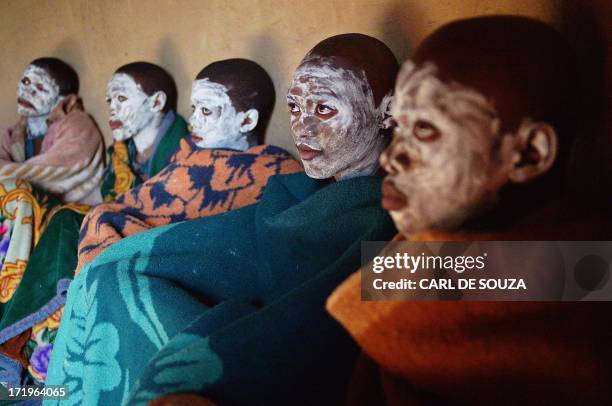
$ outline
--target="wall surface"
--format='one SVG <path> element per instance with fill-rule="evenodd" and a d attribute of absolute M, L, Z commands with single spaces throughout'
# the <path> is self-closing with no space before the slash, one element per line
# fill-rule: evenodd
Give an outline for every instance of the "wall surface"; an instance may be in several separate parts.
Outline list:
<path fill-rule="evenodd" d="M 559 1 L 547 0 L 351 0 L 326 1 L 318 0 L 101 0 L 1 0 L 0 5 L 0 37 L 3 43 L 0 65 L 0 129 L 16 122 L 15 89 L 24 67 L 32 60 L 41 56 L 57 56 L 72 64 L 80 75 L 82 97 L 89 112 L 95 117 L 108 141 L 110 137 L 104 94 L 106 84 L 115 69 L 128 62 L 144 60 L 160 64 L 174 75 L 179 91 L 179 112 L 187 117 L 190 110 L 189 95 L 191 82 L 199 70 L 215 60 L 237 57 L 249 58 L 261 64 L 270 74 L 276 85 L 276 107 L 268 131 L 267 142 L 284 147 L 294 152 L 289 131 L 285 95 L 293 70 L 308 50 L 321 40 L 335 34 L 350 32 L 359 32 L 375 36 L 388 44 L 401 62 L 425 36 L 441 25 L 455 19 L 487 14 L 517 14 L 530 16 L 558 25 Z"/>

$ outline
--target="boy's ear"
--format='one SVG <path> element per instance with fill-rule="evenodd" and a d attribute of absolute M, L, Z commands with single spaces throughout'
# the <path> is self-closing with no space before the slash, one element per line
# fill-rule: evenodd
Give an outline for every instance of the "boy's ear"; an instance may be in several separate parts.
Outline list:
<path fill-rule="evenodd" d="M 392 104 L 395 100 L 391 92 L 383 98 L 378 108 L 379 114 L 379 128 L 383 129 L 387 129 L 392 127 L 393 120 L 391 114 L 391 110 Z"/>
<path fill-rule="evenodd" d="M 160 90 L 155 93 L 151 96 L 151 109 L 155 112 L 159 112 L 163 111 L 167 101 L 167 96 L 164 92 Z"/>
<path fill-rule="evenodd" d="M 259 115 L 257 109 L 250 109 L 245 112 L 241 113 L 243 115 L 243 119 L 240 128 L 240 133 L 247 133 L 253 130 L 257 126 L 258 122 Z"/>
<path fill-rule="evenodd" d="M 515 157 L 508 176 L 510 180 L 515 183 L 524 183 L 544 174 L 553 166 L 558 153 L 558 137 L 554 128 L 547 123 L 541 122 L 533 122 L 530 120 L 524 120 L 518 130 L 514 150 Z"/>

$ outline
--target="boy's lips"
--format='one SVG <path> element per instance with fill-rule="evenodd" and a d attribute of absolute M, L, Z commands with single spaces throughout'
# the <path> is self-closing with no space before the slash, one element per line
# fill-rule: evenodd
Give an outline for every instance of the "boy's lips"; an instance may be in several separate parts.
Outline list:
<path fill-rule="evenodd" d="M 121 121 L 117 120 L 111 120 L 110 122 L 109 120 L 109 125 L 111 129 L 111 130 L 115 130 L 119 128 L 123 127 L 123 125 Z"/>
<path fill-rule="evenodd" d="M 34 106 L 26 100 L 21 98 L 18 98 L 17 103 L 27 108 L 35 110 Z"/>
<path fill-rule="evenodd" d="M 382 187 L 382 196 L 381 203 L 383 208 L 389 211 L 395 211 L 400 210 L 407 206 L 408 202 L 406 196 L 400 191 L 397 188 L 392 182 L 388 181 L 384 181 Z"/>
<path fill-rule="evenodd" d="M 322 154 L 322 151 L 310 147 L 304 144 L 299 144 L 297 147 L 300 157 L 302 160 L 309 161 L 313 159 Z"/>

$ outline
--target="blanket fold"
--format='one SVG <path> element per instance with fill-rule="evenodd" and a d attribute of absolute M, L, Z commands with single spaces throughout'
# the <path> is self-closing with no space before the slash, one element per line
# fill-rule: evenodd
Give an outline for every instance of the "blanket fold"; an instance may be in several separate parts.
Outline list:
<path fill-rule="evenodd" d="M 88 214 L 82 226 L 77 272 L 110 245 L 121 239 L 148 229 L 181 221 L 204 217 L 236 209 L 253 203 L 260 199 L 269 178 L 274 175 L 294 173 L 302 170 L 301 166 L 289 153 L 278 147 L 265 145 L 257 146 L 245 151 L 239 151 L 224 149 L 200 149 L 190 140 L 184 139 L 170 163 L 160 173 L 121 196 L 116 202 L 99 205 Z"/>
<path fill-rule="evenodd" d="M 607 339 L 612 331 L 608 322 L 611 306 L 606 302 L 499 302 L 361 301 L 361 272 L 357 271 L 336 288 L 327 303 L 328 310 L 347 330 L 365 353 L 377 363 L 380 374 L 365 381 L 365 385 L 376 389 L 387 404 L 399 404 L 404 399 L 422 399 L 414 404 L 504 404 L 543 403 L 566 404 L 604 404 L 611 398 L 609 383 L 612 378 L 612 352 Z M 426 233 L 412 239 L 421 241 L 555 239 L 561 236 L 572 239 L 598 238 L 594 229 L 582 236 L 577 230 L 585 226 L 569 228 L 567 224 L 552 222 L 550 227 L 541 224 L 503 233 Z M 525 266 L 538 266 L 539 262 L 525 258 Z M 363 392 L 363 381 L 361 387 L 352 389 Z"/>
<path fill-rule="evenodd" d="M 375 177 L 356 178 L 326 185 L 301 173 L 271 177 L 259 203 L 218 215 L 157 228 L 128 237 L 112 245 L 81 271 L 70 288 L 63 322 L 58 335 L 48 374 L 47 384 L 69 384 L 72 400 L 84 404 L 143 404 L 162 395 L 180 392 L 197 392 L 216 402 L 270 404 L 291 401 L 299 403 L 341 399 L 357 352 L 349 337 L 324 311 L 325 299 L 337 284 L 360 265 L 360 241 L 388 239 L 396 232 L 389 217 L 380 207 L 380 179 Z"/>
<path fill-rule="evenodd" d="M 3 367 L 7 368 L 14 364 L 7 363 L 0 366 L 0 373 L 21 377 L 23 383 L 31 381 L 44 382 L 49 358 L 66 299 L 66 293 L 76 267 L 79 232 L 84 216 L 90 208 L 86 205 L 68 204 L 59 205 L 59 200 L 34 188 L 38 197 L 26 200 L 32 204 L 33 222 L 19 226 L 23 229 L 9 237 L 20 239 L 9 245 L 21 251 L 25 250 L 18 274 L 4 272 L 0 277 L 10 277 L 11 299 L 2 306 L 2 318 L 0 322 L 0 353 L 14 358 L 14 353 L 18 353 L 20 359 L 25 359 L 21 371 L 2 371 Z M 167 126 L 160 128 L 159 141 L 150 162 L 149 173 L 164 167 L 178 147 L 179 140 L 188 135 L 185 120 L 173 113 L 166 115 Z M 134 177 L 125 182 L 124 174 L 132 174 L 127 157 L 127 148 L 124 143 L 115 143 L 109 150 L 122 151 L 125 146 L 126 161 L 116 160 L 116 154 L 111 154 L 111 164 L 104 173 L 105 178 L 101 189 L 110 194 L 103 196 L 107 199 L 133 187 L 139 179 Z M 65 116 L 64 110 L 58 109 L 51 116 L 53 122 Z M 26 213 L 23 198 L 19 198 L 22 213 Z M 27 335 L 24 345 L 18 343 L 20 337 Z M 30 188 L 27 182 L 18 181 Z M 13 132 L 13 138 L 17 139 L 17 133 Z"/>

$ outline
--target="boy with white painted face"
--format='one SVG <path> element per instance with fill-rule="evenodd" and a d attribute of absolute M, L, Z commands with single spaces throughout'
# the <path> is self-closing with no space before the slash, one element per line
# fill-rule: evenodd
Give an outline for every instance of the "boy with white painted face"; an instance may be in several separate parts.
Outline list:
<path fill-rule="evenodd" d="M 381 89 L 388 87 L 379 80 L 368 80 L 365 73 L 367 69 L 356 69 L 347 61 L 358 58 L 365 67 L 372 68 L 367 61 L 367 50 L 345 47 L 345 37 L 336 37 L 328 40 L 312 51 L 304 58 L 295 73 L 287 97 L 287 101 L 291 115 L 291 127 L 295 143 L 307 173 L 310 177 L 318 179 L 334 178 L 340 180 L 358 176 L 373 175 L 378 169 L 378 157 L 389 141 L 384 130 L 390 126 L 385 119 L 391 99 L 391 93 L 382 94 Z M 393 69 L 392 64 L 388 62 L 379 68 L 383 73 L 380 77 L 386 77 L 385 73 Z"/>
<path fill-rule="evenodd" d="M 242 59 L 229 59 L 215 62 L 205 67 L 197 76 L 192 86 L 191 100 L 193 113 L 190 118 L 191 136 L 189 140 L 183 140 L 177 153 L 173 156 L 169 165 L 157 175 L 119 198 L 116 203 L 99 205 L 89 213 L 82 226 L 77 272 L 109 246 L 123 238 L 153 228 L 176 222 L 204 217 L 240 208 L 257 201 L 271 176 L 302 171 L 301 165 L 286 151 L 274 146 L 258 144 L 263 138 L 267 122 L 274 104 L 274 90 L 273 83 L 264 69 L 253 61 Z"/>
<path fill-rule="evenodd" d="M 413 60 L 405 62 L 397 79 L 392 114 L 397 126 L 392 143 L 381 157 L 381 164 L 388 172 L 383 189 L 382 207 L 389 209 L 402 238 L 421 241 L 538 240 L 609 240 L 609 213 L 592 215 L 593 202 L 583 202 L 590 210 L 572 211 L 575 196 L 566 196 L 573 138 L 589 136 L 578 130 L 589 88 L 582 83 L 573 55 L 565 39 L 551 27 L 529 18 L 496 16 L 456 21 L 436 30 L 417 49 Z M 343 283 L 328 300 L 329 312 L 345 326 L 367 355 L 379 365 L 365 382 L 354 388 L 363 396 L 372 395 L 372 388 L 382 388 L 376 396 L 391 404 L 413 399 L 424 404 L 466 404 L 577 403 L 602 404 L 610 400 L 611 356 L 606 338 L 612 333 L 608 320 L 611 308 L 605 303 L 483 302 L 361 301 L 361 276 L 359 271 Z M 566 283 L 563 268 L 540 269 L 542 252 L 526 253 L 520 259 L 528 273 L 542 277 L 548 271 L 557 278 L 546 279 L 549 285 Z M 482 299 L 477 292 L 462 291 L 463 298 Z M 589 118 L 597 119 L 597 106 L 589 111 Z M 402 252 L 395 247 L 384 256 Z"/>
<path fill-rule="evenodd" d="M 18 124 L 6 132 L 0 145 L 0 180 L 17 179 L 28 181 L 44 190 L 60 197 L 63 201 L 71 203 L 97 203 L 100 199 L 98 189 L 103 170 L 102 137 L 97 127 L 89 115 L 83 111 L 78 95 L 79 83 L 78 76 L 72 67 L 57 58 L 38 58 L 27 66 L 17 88 L 17 112 L 21 117 Z"/>
<path fill-rule="evenodd" d="M 192 133 L 192 138 L 199 148 L 226 148 L 244 151 L 261 143 L 263 135 L 274 99 L 274 91 L 272 86 L 260 86 L 256 95 L 249 97 L 248 92 L 257 82 L 271 84 L 271 80 L 263 70 L 250 61 L 242 59 L 234 59 L 214 63 L 203 69 L 197 76 L 192 85 L 191 99 L 192 107 L 192 114 L 189 121 Z M 244 70 L 244 76 L 238 73 Z"/>
<path fill-rule="evenodd" d="M 178 148 L 180 140 L 188 135 L 187 125 L 184 119 L 176 113 L 177 101 L 177 90 L 173 78 L 162 68 L 149 62 L 134 62 L 118 68 L 107 85 L 106 98 L 109 108 L 109 125 L 112 131 L 114 143 L 109 149 L 110 163 L 102 187 L 102 192 L 106 202 L 114 201 L 121 194 L 155 175 L 168 164 L 170 157 Z"/>
<path fill-rule="evenodd" d="M 109 148 L 110 164 L 104 174 L 104 181 L 101 187 L 102 169 L 91 181 L 98 179 L 96 186 L 97 195 L 109 202 L 147 177 L 154 175 L 167 164 L 170 156 L 178 147 L 179 141 L 188 135 L 186 123 L 176 112 L 176 88 L 172 77 L 159 66 L 144 62 L 137 62 L 122 66 L 115 72 L 107 88 L 111 127 L 116 142 Z M 79 230 L 88 206 L 64 206 L 61 211 L 56 209 L 32 253 L 19 286 L 13 293 L 0 322 L 0 352 L 8 353 L 11 358 L 20 360 L 25 356 L 21 363 L 27 366 L 27 373 L 13 371 L 15 376 L 30 377 L 39 382 L 43 382 L 48 362 L 35 362 L 40 359 L 36 354 L 48 350 L 53 343 L 51 338 L 57 329 L 66 290 L 76 268 Z M 38 70 L 28 68 L 20 86 L 18 102 L 25 114 L 37 114 L 48 109 L 52 99 L 48 97 L 36 100 L 37 91 L 49 96 L 45 82 L 34 75 Z M 86 144 L 76 142 L 64 148 L 88 149 Z M 57 103 L 66 103 L 75 96 L 74 95 L 59 96 Z M 82 175 L 89 175 L 86 169 Z M 102 149 L 98 156 L 102 159 Z"/>
<path fill-rule="evenodd" d="M 386 144 L 384 112 L 397 70 L 396 59 L 384 43 L 366 35 L 348 34 L 325 39 L 310 51 L 304 64 L 337 75 L 334 84 L 316 72 L 303 74 L 299 67 L 293 84 L 308 82 L 309 88 L 290 90 L 294 139 L 321 150 L 318 158 L 303 157 L 308 171 L 320 180 L 303 173 L 271 177 L 256 203 L 218 215 L 149 230 L 116 242 L 84 267 L 72 285 L 51 362 L 47 384 L 58 384 L 76 379 L 76 386 L 85 385 L 93 391 L 72 393 L 73 401 L 88 401 L 92 395 L 101 403 L 115 403 L 125 397 L 124 388 L 130 388 L 127 403 L 143 404 L 160 395 L 181 392 L 196 392 L 219 403 L 254 404 L 316 403 L 322 399 L 330 403 L 340 403 L 357 348 L 323 309 L 324 301 L 334 287 L 358 266 L 360 241 L 388 239 L 396 232 L 388 215 L 379 207 L 381 178 L 372 174 L 378 169 L 373 156 Z M 94 371 L 100 368 L 73 349 L 74 341 L 106 361 L 114 383 L 111 389 Z M 256 117 L 245 113 L 233 125 L 239 129 Z M 213 116 L 214 107 L 193 105 L 207 117 Z M 335 119 L 323 105 L 332 103 L 342 120 Z M 146 322 L 134 314 L 150 308 Z M 320 163 L 325 158 L 332 168 L 309 166 Z M 103 336 L 91 332 L 111 325 Z M 247 113 L 252 107 L 246 106 L 234 110 Z M 125 292 L 119 301 L 111 292 Z M 139 342 L 139 351 L 133 351 L 132 342 Z M 94 296 L 96 312 L 89 311 Z M 316 125 L 304 130 L 299 123 Z M 205 133 L 193 139 L 206 141 Z M 365 152 L 362 143 L 373 148 Z M 227 82 L 220 82 L 231 92 Z"/>
<path fill-rule="evenodd" d="M 38 270 L 32 270 L 33 263 L 41 253 L 60 257 L 59 251 L 41 242 L 48 241 L 55 243 L 70 234 L 62 225 L 72 226 L 76 235 L 87 204 L 101 202 L 99 189 L 103 171 L 104 152 L 102 135 L 91 117 L 85 112 L 78 97 L 79 79 L 72 67 L 57 58 L 38 58 L 26 67 L 17 88 L 17 111 L 21 117 L 18 124 L 6 132 L 0 143 L 0 197 L 2 201 L 2 220 L 4 232 L 0 250 L 1 271 L 0 284 L 5 287 L 0 295 L 1 310 L 0 329 L 0 353 L 14 360 L 15 371 L 4 371 L 17 379 L 41 379 L 35 366 L 28 374 L 23 371 L 22 365 L 27 365 L 40 336 L 29 335 L 32 324 L 23 323 L 23 318 L 30 318 L 38 308 L 34 303 L 45 302 L 57 295 L 58 291 L 49 262 L 43 260 Z M 35 323 L 47 318 L 49 314 L 45 313 Z M 48 291 L 42 286 L 49 281 Z M 37 329 L 42 334 L 44 329 Z"/>

